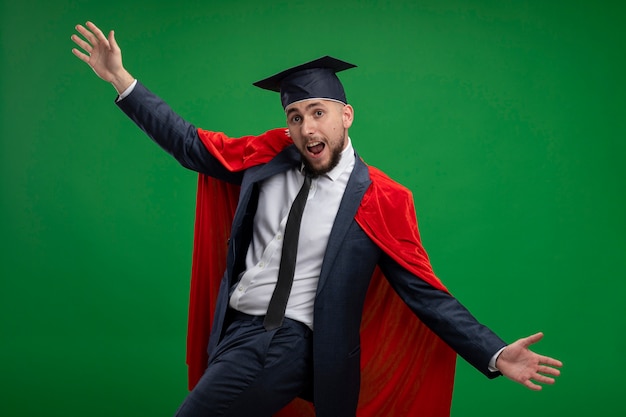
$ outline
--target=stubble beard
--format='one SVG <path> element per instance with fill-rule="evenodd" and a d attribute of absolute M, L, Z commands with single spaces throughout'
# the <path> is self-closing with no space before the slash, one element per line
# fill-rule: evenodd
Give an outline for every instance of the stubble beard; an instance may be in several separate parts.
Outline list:
<path fill-rule="evenodd" d="M 340 146 L 334 147 L 331 150 L 330 159 L 326 165 L 318 168 L 312 166 L 307 158 L 302 157 L 302 161 L 305 167 L 308 172 L 315 176 L 319 176 L 328 173 L 338 165 L 340 161 L 342 156 L 342 152 L 345 146 L 345 135 L 341 136 Z"/>

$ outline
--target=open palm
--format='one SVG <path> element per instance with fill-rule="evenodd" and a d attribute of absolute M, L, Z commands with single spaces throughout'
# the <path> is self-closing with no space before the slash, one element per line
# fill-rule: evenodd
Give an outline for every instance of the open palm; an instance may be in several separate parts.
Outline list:
<path fill-rule="evenodd" d="M 84 37 L 84 39 L 74 33 L 71 38 L 82 51 L 76 48 L 72 49 L 73 54 L 90 66 L 99 77 L 106 81 L 113 83 L 116 88 L 119 92 L 129 85 L 133 80 L 129 73 L 123 68 L 121 51 L 115 39 L 113 31 L 109 32 L 108 39 L 96 25 L 91 22 L 87 22 L 86 27 L 78 24 L 75 29 Z"/>
<path fill-rule="evenodd" d="M 540 390 L 541 386 L 532 381 L 534 381 L 544 384 L 550 384 L 554 383 L 554 377 L 558 376 L 560 372 L 557 368 L 561 367 L 562 363 L 555 359 L 532 352 L 528 347 L 543 338 L 543 333 L 539 333 L 520 339 L 505 348 L 497 359 L 496 366 L 506 377 L 523 385 L 532 390 Z"/>

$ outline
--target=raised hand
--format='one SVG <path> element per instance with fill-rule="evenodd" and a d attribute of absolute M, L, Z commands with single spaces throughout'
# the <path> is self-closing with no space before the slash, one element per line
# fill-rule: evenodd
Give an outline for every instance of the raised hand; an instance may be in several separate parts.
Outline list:
<path fill-rule="evenodd" d="M 71 38 L 82 51 L 76 48 L 72 49 L 73 54 L 90 66 L 99 77 L 108 82 L 112 83 L 119 93 L 123 92 L 135 80 L 123 66 L 121 51 L 115 39 L 113 30 L 109 32 L 108 39 L 99 28 L 91 22 L 87 22 L 86 27 L 78 24 L 75 29 L 85 38 L 80 38 L 77 34 L 73 34 Z"/>
<path fill-rule="evenodd" d="M 559 376 L 560 372 L 556 367 L 562 367 L 562 363 L 556 359 L 536 354 L 529 349 L 529 346 L 537 342 L 543 338 L 543 333 L 538 333 L 528 337 L 520 339 L 505 348 L 499 356 L 496 362 L 496 367 L 508 378 L 523 385 L 532 390 L 541 390 L 542 386 L 535 383 L 536 382 L 543 384 L 552 384 L 556 381 L 553 377 Z"/>

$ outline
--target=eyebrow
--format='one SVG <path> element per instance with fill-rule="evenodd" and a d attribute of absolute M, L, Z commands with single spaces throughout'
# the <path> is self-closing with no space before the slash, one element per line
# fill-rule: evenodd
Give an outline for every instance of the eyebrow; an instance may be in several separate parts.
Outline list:
<path fill-rule="evenodd" d="M 305 111 L 311 109 L 312 107 L 316 107 L 321 105 L 323 103 L 320 101 L 315 101 L 310 103 L 305 107 Z M 298 111 L 296 108 L 293 107 L 286 111 L 287 116 L 293 112 Z"/>

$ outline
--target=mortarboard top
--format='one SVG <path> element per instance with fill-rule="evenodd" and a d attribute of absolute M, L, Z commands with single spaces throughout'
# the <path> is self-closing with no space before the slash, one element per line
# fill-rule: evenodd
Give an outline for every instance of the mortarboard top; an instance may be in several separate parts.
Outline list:
<path fill-rule="evenodd" d="M 347 104 L 344 88 L 335 73 L 355 67 L 357 66 L 329 56 L 325 56 L 283 71 L 253 84 L 258 87 L 275 92 L 280 92 L 283 108 L 297 101 L 314 98 L 323 98 L 338 101 Z"/>

